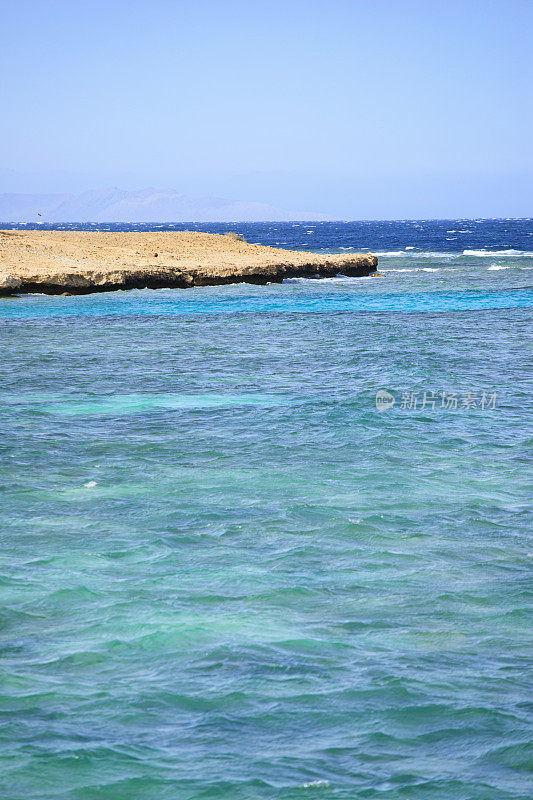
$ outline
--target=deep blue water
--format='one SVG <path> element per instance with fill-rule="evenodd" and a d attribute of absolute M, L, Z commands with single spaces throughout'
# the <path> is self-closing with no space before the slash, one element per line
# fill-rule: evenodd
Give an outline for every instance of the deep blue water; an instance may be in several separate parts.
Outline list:
<path fill-rule="evenodd" d="M 366 249 L 379 254 L 382 278 L 297 280 L 266 286 L 241 285 L 56 297 L 34 295 L 0 299 L 1 551 L 0 592 L 0 797 L 4 800 L 325 800 L 529 800 L 531 793 L 531 572 L 533 548 L 528 479 L 531 448 L 531 390 L 532 224 L 525 220 L 199 225 L 201 231 L 237 230 L 252 242 L 333 252 Z M 382 412 L 376 408 L 376 391 L 386 390 L 395 402 Z M 92 226 L 149 230 L 158 226 Z"/>
<path fill-rule="evenodd" d="M 500 219 L 496 220 L 426 220 L 337 222 L 249 223 L 172 223 L 163 224 L 147 223 L 142 224 L 92 223 L 39 224 L 33 223 L 0 223 L 2 229 L 85 230 L 122 230 L 126 231 L 195 230 L 216 233 L 235 231 L 243 235 L 247 241 L 272 246 L 332 252 L 346 250 L 369 251 L 375 253 L 413 248 L 417 252 L 443 252 L 462 253 L 464 249 L 509 250 L 533 251 L 532 219 Z"/>

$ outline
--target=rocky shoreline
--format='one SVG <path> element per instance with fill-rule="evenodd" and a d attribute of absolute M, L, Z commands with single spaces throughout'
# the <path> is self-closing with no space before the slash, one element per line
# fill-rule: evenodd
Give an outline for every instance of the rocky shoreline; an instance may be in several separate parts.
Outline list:
<path fill-rule="evenodd" d="M 139 288 L 183 288 L 244 282 L 258 284 L 281 281 L 291 277 L 331 277 L 340 274 L 357 277 L 368 276 L 377 271 L 377 257 L 369 254 L 327 255 L 248 244 L 235 234 L 223 235 L 194 232 L 100 232 L 4 230 L 0 232 L 0 295 L 32 293 L 59 294 L 83 294 Z"/>

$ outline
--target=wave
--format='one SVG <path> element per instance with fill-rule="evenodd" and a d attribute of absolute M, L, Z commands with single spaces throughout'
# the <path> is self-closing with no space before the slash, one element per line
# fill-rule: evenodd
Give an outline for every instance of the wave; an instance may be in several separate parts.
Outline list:
<path fill-rule="evenodd" d="M 373 254 L 379 257 L 400 257 L 413 259 L 414 258 L 432 258 L 436 259 L 443 258 L 455 258 L 460 257 L 461 253 L 427 251 L 417 252 L 407 251 L 406 253 L 407 247 L 406 250 L 384 251 L 372 251 Z"/>
<path fill-rule="evenodd" d="M 418 271 L 431 272 L 442 271 L 443 268 L 435 268 L 413 267 L 409 268 L 386 268 L 386 274 L 395 273 L 420 272 Z M 445 269 L 446 272 L 459 271 L 455 268 L 449 268 L 449 267 Z"/>
<path fill-rule="evenodd" d="M 476 250 L 464 250 L 462 254 L 466 256 L 485 257 L 503 256 L 506 257 L 533 257 L 533 252 L 513 249 L 501 250 L 495 250 L 480 249 Z"/>
<path fill-rule="evenodd" d="M 317 284 L 326 285 L 333 283 L 350 283 L 364 281 L 368 281 L 368 276 L 347 276 L 340 273 L 335 276 L 323 278 L 313 278 L 305 277 L 287 278 L 283 280 L 283 284 L 302 284 L 309 287 L 310 280 Z M 390 270 L 393 271 L 403 271 L 401 270 Z"/>
<path fill-rule="evenodd" d="M 325 788 L 330 786 L 330 782 L 327 780 L 316 779 L 299 785 L 302 788 L 317 788 L 321 787 Z"/>
<path fill-rule="evenodd" d="M 383 251 L 372 251 L 374 255 L 384 258 L 411 258 L 454 259 L 465 257 L 477 257 L 481 258 L 488 257 L 495 258 L 493 257 L 533 258 L 533 252 L 514 249 L 500 250 L 478 249 L 466 249 L 461 252 L 429 251 L 415 252 L 405 249 L 406 250 Z"/>

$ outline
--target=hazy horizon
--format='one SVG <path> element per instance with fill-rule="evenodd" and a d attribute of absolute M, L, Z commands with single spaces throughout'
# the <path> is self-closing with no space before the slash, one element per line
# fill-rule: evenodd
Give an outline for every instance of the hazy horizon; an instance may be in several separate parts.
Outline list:
<path fill-rule="evenodd" d="M 5 123 L 0 131 L 0 193 L 76 193 L 107 185 L 131 191 L 150 186 L 194 197 L 217 197 L 263 204 L 340 219 L 433 219 L 531 217 L 531 111 L 527 101 L 532 78 L 527 35 L 532 6 L 522 1 L 423 3 L 419 0 L 367 3 L 345 0 L 247 4 L 238 0 L 221 5 L 209 0 L 186 2 L 96 2 L 86 7 L 55 0 L 45 6 L 32 0 L 8 1 L 3 15 L 2 90 Z"/>

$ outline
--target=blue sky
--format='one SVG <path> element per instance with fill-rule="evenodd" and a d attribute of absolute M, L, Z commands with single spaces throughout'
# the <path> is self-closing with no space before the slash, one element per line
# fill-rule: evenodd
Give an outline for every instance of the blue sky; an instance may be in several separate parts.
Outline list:
<path fill-rule="evenodd" d="M 345 219 L 531 215 L 531 87 L 533 78 L 529 54 L 533 4 L 521 0 L 491 1 L 345 0 L 223 1 L 117 0 L 77 2 L 58 0 L 3 0 L 0 60 L 2 123 L 0 127 L 0 191 L 78 191 L 110 184 L 132 189 L 153 186 L 193 194 L 269 202 L 290 210 L 314 211 Z"/>

